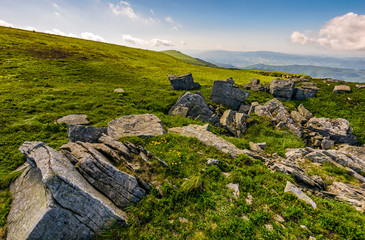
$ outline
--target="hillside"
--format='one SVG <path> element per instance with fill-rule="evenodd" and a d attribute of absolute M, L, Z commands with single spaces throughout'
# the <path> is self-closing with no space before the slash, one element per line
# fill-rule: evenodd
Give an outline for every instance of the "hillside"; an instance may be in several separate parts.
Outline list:
<path fill-rule="evenodd" d="M 274 77 L 247 70 L 234 70 L 215 68 L 190 64 L 164 53 L 131 48 L 104 43 L 0 27 L 0 228 L 0 236 L 4 237 L 6 230 L 6 217 L 10 210 L 11 198 L 8 185 L 21 174 L 13 171 L 27 160 L 17 149 L 26 141 L 42 141 L 56 150 L 68 142 L 66 123 L 56 124 L 56 120 L 68 114 L 86 114 L 92 126 L 104 127 L 113 119 L 132 114 L 153 113 L 159 118 L 166 129 L 194 124 L 203 125 L 202 121 L 167 114 L 185 90 L 171 90 L 167 75 L 191 72 L 195 80 L 201 84 L 200 90 L 204 98 L 222 114 L 227 108 L 208 100 L 215 80 L 222 80 L 232 77 L 236 84 L 248 83 L 252 78 L 260 79 L 262 83 L 270 82 Z M 151 164 L 151 179 L 161 185 L 152 187 L 151 191 L 142 200 L 123 209 L 128 215 L 129 227 L 117 226 L 98 234 L 98 239 L 301 239 L 365 239 L 365 215 L 349 204 L 330 199 L 323 199 L 310 191 L 306 192 L 317 204 L 317 210 L 293 195 L 284 192 L 286 181 L 295 182 L 294 177 L 283 173 L 273 172 L 261 161 L 244 154 L 233 157 L 192 137 L 185 137 L 175 133 L 169 133 L 152 137 L 129 137 L 121 139 L 141 146 L 167 163 L 170 167 L 164 168 Z M 365 144 L 365 109 L 365 98 L 364 89 L 357 88 L 355 83 L 348 84 L 354 90 L 348 94 L 336 94 L 331 91 L 339 83 L 314 80 L 320 89 L 315 98 L 283 102 L 290 111 L 302 104 L 317 117 L 344 118 L 348 120 L 360 145 Z M 285 157 L 286 149 L 306 147 L 304 141 L 286 129 L 276 129 L 268 118 L 252 115 L 246 132 L 239 138 L 230 136 L 224 128 L 210 126 L 213 133 L 241 149 L 249 147 L 249 142 L 267 142 L 265 153 Z M 329 184 L 339 180 L 361 187 L 360 182 L 348 173 L 344 168 L 329 164 L 322 169 L 313 163 L 311 175 L 321 175 Z M 264 92 L 252 92 L 246 103 L 257 101 L 262 104 L 273 98 L 271 94 Z M 230 183 L 239 183 L 240 196 L 236 198 L 226 186 Z M 220 163 L 216 166 L 207 164 L 207 158 L 219 159 Z M 119 93 L 112 92 L 119 87 L 126 91 Z M 116 169 L 125 170 L 121 165 L 114 164 Z"/>
<path fill-rule="evenodd" d="M 358 82 L 365 82 L 365 70 L 358 69 L 336 68 L 326 67 L 307 65 L 295 65 L 277 66 L 261 64 L 256 64 L 249 66 L 245 67 L 245 69 L 260 70 L 264 70 L 284 72 L 292 72 L 309 75 L 315 78 L 330 78 L 340 80 Z"/>
<path fill-rule="evenodd" d="M 198 58 L 194 58 L 188 55 L 187 55 L 175 50 L 167 50 L 165 51 L 161 51 L 164 53 L 171 56 L 176 58 L 182 61 L 187 63 L 201 66 L 216 67 L 218 67 L 213 64 Z"/>

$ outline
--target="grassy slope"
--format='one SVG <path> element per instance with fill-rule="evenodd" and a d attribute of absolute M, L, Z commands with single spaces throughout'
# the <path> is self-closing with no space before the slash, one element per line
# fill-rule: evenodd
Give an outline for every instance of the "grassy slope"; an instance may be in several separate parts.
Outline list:
<path fill-rule="evenodd" d="M 192 56 L 187 55 L 175 50 L 167 50 L 165 51 L 160 51 L 162 52 L 173 57 L 178 59 L 182 61 L 187 63 L 196 65 L 212 67 L 217 67 L 213 64 L 200 59 L 191 57 Z"/>
<path fill-rule="evenodd" d="M 25 141 L 43 141 L 56 148 L 67 142 L 66 126 L 54 124 L 56 118 L 75 113 L 86 113 L 93 125 L 104 126 L 112 119 L 123 115 L 148 112 L 157 114 L 167 127 L 186 125 L 194 121 L 165 115 L 183 91 L 172 92 L 166 75 L 192 72 L 195 80 L 202 84 L 202 93 L 208 99 L 213 81 L 232 77 L 239 84 L 248 82 L 252 78 L 258 78 L 264 82 L 271 81 L 271 77 L 247 71 L 212 68 L 188 64 L 162 53 L 88 41 L 0 27 L 0 168 L 0 226 L 4 225 L 10 202 L 7 186 L 15 176 L 9 173 L 25 161 L 17 149 Z M 155 190 L 140 203 L 127 209 L 130 219 L 130 229 L 116 229 L 103 233 L 103 238 L 173 238 L 180 239 L 188 236 L 194 239 L 256 237 L 271 239 L 276 238 L 307 238 L 312 234 L 320 238 L 364 238 L 364 225 L 356 225 L 365 221 L 364 216 L 345 204 L 314 198 L 320 207 L 315 212 L 302 202 L 283 192 L 287 176 L 270 172 L 262 164 L 246 158 L 232 159 L 213 148 L 207 148 L 197 140 L 168 134 L 160 137 L 130 140 L 143 145 L 171 164 L 171 170 L 159 174 L 168 180 L 161 190 L 165 195 L 162 199 Z M 239 146 L 246 146 L 249 140 L 259 141 L 267 140 L 269 152 L 284 152 L 286 147 L 302 146 L 302 142 L 289 133 L 275 130 L 266 121 L 251 128 L 242 139 L 229 139 Z M 237 201 L 231 200 L 231 195 L 225 186 L 229 182 L 240 182 L 241 196 Z M 218 167 L 206 167 L 206 157 L 216 158 L 224 162 Z M 249 100 L 267 101 L 270 95 L 254 93 Z M 359 116 L 364 112 L 359 108 L 350 121 L 360 127 Z M 249 191 L 255 199 L 253 205 L 248 205 L 244 199 Z M 285 217 L 284 227 L 273 219 L 276 213 Z M 303 104 L 324 107 L 329 102 L 309 102 Z M 221 176 L 220 171 L 232 171 L 229 180 Z M 123 94 L 114 94 L 113 90 L 121 87 L 127 91 Z M 268 222 L 274 226 L 274 232 L 267 231 L 265 226 Z M 181 224 L 178 217 L 184 217 L 190 220 L 188 224 Z M 328 97 L 324 86 L 324 92 L 319 94 L 322 101 Z M 287 102 L 288 107 L 293 107 L 300 102 Z M 320 114 L 337 115 L 336 110 Z M 306 225 L 310 231 L 301 228 L 300 224 Z M 345 104 L 343 109 L 354 108 Z M 355 104 L 364 102 L 361 97 Z M 245 221 L 243 216 L 247 216 L 251 221 Z M 279 194 L 271 194 L 271 189 Z M 181 157 L 175 153 L 181 151 Z"/>

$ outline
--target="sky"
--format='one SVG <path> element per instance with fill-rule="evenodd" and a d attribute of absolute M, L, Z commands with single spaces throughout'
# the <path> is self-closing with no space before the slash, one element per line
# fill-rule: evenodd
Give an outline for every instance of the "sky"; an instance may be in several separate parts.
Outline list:
<path fill-rule="evenodd" d="M 153 50 L 161 50 L 174 49 L 186 52 L 209 50 L 248 51 L 270 51 L 311 55 L 343 56 L 350 57 L 365 57 L 365 0 L 359 0 L 243 0 L 237 1 L 223 0 L 127 0 L 123 1 L 103 0 L 0 0 L 0 25 L 87 39 Z"/>

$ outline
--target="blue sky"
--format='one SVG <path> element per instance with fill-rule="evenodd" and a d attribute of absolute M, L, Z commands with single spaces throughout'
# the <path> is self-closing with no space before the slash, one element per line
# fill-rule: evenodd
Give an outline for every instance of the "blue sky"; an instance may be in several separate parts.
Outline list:
<path fill-rule="evenodd" d="M 123 1 L 105 0 L 82 0 L 78 1 L 64 0 L 0 0 L 0 25 L 6 25 L 14 27 L 89 39 L 154 50 L 175 49 L 186 51 L 191 50 L 272 51 L 292 53 L 350 56 L 365 56 L 365 1 L 355 0 L 342 1 L 318 0 L 308 0 L 304 1 L 292 0 L 260 0 L 222 1 L 212 0 L 208 1 L 190 0 L 179 1 L 171 0 L 127 0 Z"/>

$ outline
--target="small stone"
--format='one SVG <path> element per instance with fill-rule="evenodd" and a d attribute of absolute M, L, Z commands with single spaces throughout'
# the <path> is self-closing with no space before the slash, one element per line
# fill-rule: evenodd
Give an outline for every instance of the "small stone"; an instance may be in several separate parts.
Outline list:
<path fill-rule="evenodd" d="M 64 122 L 65 123 L 69 125 L 85 125 L 89 124 L 89 122 L 87 118 L 87 115 L 83 114 L 71 114 L 73 115 L 68 115 L 61 118 L 57 120 L 58 125 L 59 124 Z"/>
<path fill-rule="evenodd" d="M 231 174 L 228 172 L 222 172 L 223 175 L 227 178 L 229 178 Z M 364 184 L 364 186 L 365 186 L 365 185 Z"/>
<path fill-rule="evenodd" d="M 351 93 L 351 89 L 350 86 L 344 85 L 336 85 L 333 91 L 335 93 Z"/>
<path fill-rule="evenodd" d="M 179 221 L 182 223 L 188 223 L 189 222 L 188 219 L 187 219 L 183 217 L 179 217 Z"/>
<path fill-rule="evenodd" d="M 260 152 L 261 152 L 266 148 L 266 144 L 265 142 L 261 143 L 257 143 L 249 142 L 250 149 L 253 151 Z"/>
<path fill-rule="evenodd" d="M 288 192 L 292 193 L 298 197 L 300 199 L 311 205 L 315 210 L 317 207 L 316 203 L 304 193 L 297 187 L 293 184 L 288 181 L 287 180 L 287 184 L 284 191 L 285 193 Z"/>
<path fill-rule="evenodd" d="M 274 216 L 275 221 L 283 223 L 281 222 L 285 222 L 284 218 L 281 216 L 277 214 Z"/>
<path fill-rule="evenodd" d="M 356 87 L 361 89 L 364 88 L 365 88 L 365 85 L 361 85 L 357 84 Z"/>
<path fill-rule="evenodd" d="M 245 215 L 244 214 L 241 218 L 245 221 L 249 221 L 249 218 Z"/>
<path fill-rule="evenodd" d="M 270 224 L 265 224 L 266 229 L 271 232 L 274 230 L 272 225 Z"/>
<path fill-rule="evenodd" d="M 253 201 L 253 196 L 249 193 L 247 193 L 247 198 L 245 199 L 246 203 L 246 204 L 251 205 L 252 205 Z"/>
<path fill-rule="evenodd" d="M 233 191 L 233 194 L 236 200 L 237 200 L 240 194 L 239 185 L 240 184 L 236 184 L 230 183 L 226 186 Z"/>
<path fill-rule="evenodd" d="M 207 160 L 207 164 L 210 165 L 215 165 L 215 166 L 219 165 L 220 161 L 215 159 L 209 158 Z"/>
<path fill-rule="evenodd" d="M 118 88 L 113 91 L 116 93 L 124 93 L 125 91 L 125 90 L 121 88 Z"/>

